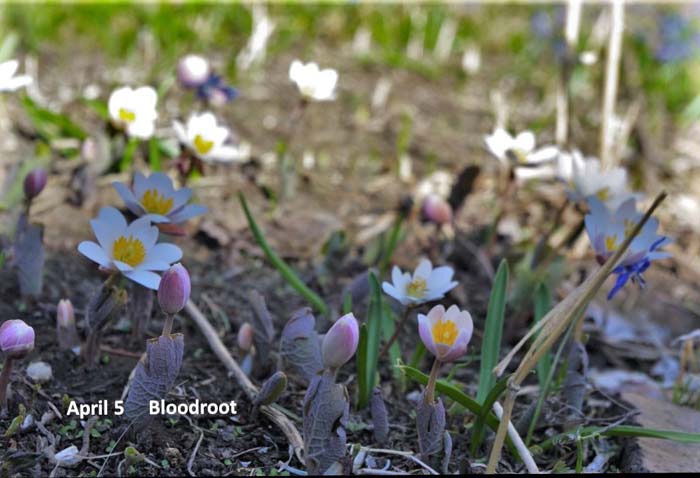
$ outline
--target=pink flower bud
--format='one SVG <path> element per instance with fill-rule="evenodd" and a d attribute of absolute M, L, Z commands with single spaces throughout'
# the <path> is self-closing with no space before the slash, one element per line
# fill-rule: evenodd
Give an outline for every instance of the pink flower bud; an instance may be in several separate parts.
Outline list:
<path fill-rule="evenodd" d="M 98 154 L 98 146 L 96 141 L 94 138 L 88 137 L 82 142 L 80 152 L 81 158 L 87 161 L 90 162 L 97 160 Z"/>
<path fill-rule="evenodd" d="M 425 198 L 422 205 L 422 214 L 425 219 L 439 225 L 443 225 L 451 222 L 453 217 L 452 209 L 449 203 L 440 197 L 435 195 L 430 195 Z"/>
<path fill-rule="evenodd" d="M 328 368 L 338 368 L 350 360 L 355 353 L 359 342 L 359 327 L 357 321 L 351 312 L 338 319 L 325 335 L 322 344 L 322 354 L 324 366 Z"/>
<path fill-rule="evenodd" d="M 69 299 L 63 299 L 59 301 L 57 308 L 57 325 L 62 328 L 67 328 L 75 326 L 75 318 L 74 307 Z"/>
<path fill-rule="evenodd" d="M 249 352 L 252 348 L 254 335 L 254 330 L 251 324 L 246 321 L 239 329 L 237 338 L 238 342 L 238 346 L 241 351 L 245 353 Z"/>
<path fill-rule="evenodd" d="M 210 72 L 210 66 L 208 61 L 204 58 L 198 55 L 191 54 L 184 57 L 178 62 L 176 75 L 179 82 L 183 87 L 190 88 L 195 88 L 205 83 L 209 76 Z"/>
<path fill-rule="evenodd" d="M 47 171 L 42 168 L 36 168 L 29 172 L 25 178 L 24 183 L 24 190 L 25 196 L 28 200 L 32 200 L 40 194 L 46 185 L 47 181 Z"/>
<path fill-rule="evenodd" d="M 173 315 L 179 312 L 183 309 L 190 297 L 191 285 L 189 273 L 179 262 L 162 274 L 157 294 L 160 306 L 165 313 L 169 315 Z"/>
<path fill-rule="evenodd" d="M 31 352 L 34 348 L 35 334 L 34 329 L 21 320 L 17 319 L 5 321 L 0 328 L 0 348 L 8 357 L 15 358 L 22 358 Z"/>

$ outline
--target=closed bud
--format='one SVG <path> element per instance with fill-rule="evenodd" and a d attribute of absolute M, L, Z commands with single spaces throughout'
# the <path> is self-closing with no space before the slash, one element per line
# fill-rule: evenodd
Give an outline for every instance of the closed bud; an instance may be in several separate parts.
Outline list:
<path fill-rule="evenodd" d="M 9 358 L 22 358 L 29 354 L 34 349 L 35 335 L 34 329 L 21 320 L 18 319 L 5 321 L 0 328 L 0 348 Z"/>
<path fill-rule="evenodd" d="M 429 195 L 423 200 L 422 209 L 422 214 L 425 219 L 438 225 L 442 225 L 450 223 L 453 217 L 453 213 L 452 208 L 448 202 L 436 195 Z"/>
<path fill-rule="evenodd" d="M 98 146 L 96 141 L 94 138 L 88 137 L 82 142 L 80 150 L 80 154 L 82 158 L 86 161 L 91 162 L 96 160 L 98 156 Z"/>
<path fill-rule="evenodd" d="M 158 290 L 157 295 L 161 309 L 168 315 L 173 315 L 181 311 L 185 306 L 190 297 L 191 285 L 189 273 L 179 262 L 163 273 Z"/>
<path fill-rule="evenodd" d="M 48 176 L 46 170 L 42 168 L 36 168 L 29 172 L 25 178 L 24 183 L 24 190 L 25 196 L 28 200 L 32 200 L 40 194 L 46 185 Z"/>
<path fill-rule="evenodd" d="M 72 349 L 80 345 L 79 339 L 76 327 L 74 309 L 71 301 L 67 299 L 64 299 L 59 301 L 57 308 L 57 317 L 56 328 L 58 342 L 60 350 L 67 350 Z"/>
<path fill-rule="evenodd" d="M 325 335 L 322 345 L 322 351 L 323 363 L 326 368 L 337 369 L 350 360 L 355 353 L 359 342 L 359 327 L 357 321 L 351 312 L 338 319 Z"/>
<path fill-rule="evenodd" d="M 210 66 L 208 61 L 201 56 L 191 54 L 184 57 L 178 62 L 176 75 L 178 80 L 181 85 L 187 88 L 195 88 L 205 83 L 210 75 Z"/>
<path fill-rule="evenodd" d="M 254 336 L 254 329 L 250 323 L 246 322 L 239 328 L 237 339 L 239 348 L 242 352 L 247 353 L 252 349 Z"/>
<path fill-rule="evenodd" d="M 283 372 L 279 371 L 268 378 L 262 385 L 258 394 L 254 400 L 254 406 L 269 405 L 275 402 L 284 392 L 287 386 L 287 377 Z"/>

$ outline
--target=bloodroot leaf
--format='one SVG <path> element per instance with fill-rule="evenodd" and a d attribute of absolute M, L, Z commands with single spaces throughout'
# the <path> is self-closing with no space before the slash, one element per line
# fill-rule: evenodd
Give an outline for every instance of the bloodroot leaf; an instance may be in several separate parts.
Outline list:
<path fill-rule="evenodd" d="M 41 292 L 43 281 L 44 250 L 43 247 L 43 227 L 39 225 L 29 223 L 26 215 L 22 215 L 19 219 L 15 236 L 14 252 L 15 254 L 14 263 L 16 267 L 21 296 L 38 296 Z"/>
<path fill-rule="evenodd" d="M 316 375 L 312 380 L 306 393 L 303 404 L 303 429 L 305 460 L 309 475 L 320 475 L 345 456 L 346 440 L 346 434 L 345 427 L 349 412 L 349 400 L 347 392 L 344 386 L 335 383 L 333 373 L 325 372 L 321 375 Z"/>
<path fill-rule="evenodd" d="M 287 383 L 287 377 L 283 372 L 279 371 L 268 378 L 261 387 L 253 403 L 254 406 L 258 406 L 269 405 L 277 401 L 278 398 L 283 394 L 286 389 Z"/>
<path fill-rule="evenodd" d="M 184 341 L 182 334 L 174 334 L 167 336 L 161 336 L 147 341 L 146 358 L 136 365 L 134 377 L 124 407 L 125 415 L 133 425 L 136 431 L 143 430 L 148 424 L 152 417 L 149 413 L 149 401 L 154 400 L 160 400 L 164 398 L 174 383 L 182 364 Z"/>
<path fill-rule="evenodd" d="M 417 409 L 416 419 L 420 454 L 423 459 L 427 459 L 430 456 L 439 453 L 443 447 L 444 434 L 446 422 L 444 405 L 439 397 L 435 403 L 426 403 L 424 391 L 421 395 Z"/>
<path fill-rule="evenodd" d="M 386 440 L 388 436 L 388 430 L 389 426 L 388 419 L 388 415 L 385 404 L 381 395 L 381 389 L 378 387 L 374 387 L 370 404 L 370 408 L 374 431 L 373 433 L 375 441 L 379 444 L 383 444 Z"/>
<path fill-rule="evenodd" d="M 289 370 L 300 377 L 304 383 L 309 383 L 323 367 L 319 337 L 315 329 L 315 319 L 310 308 L 306 307 L 294 313 L 283 329 L 280 344 L 280 352 Z"/>
<path fill-rule="evenodd" d="M 130 299 L 127 308 L 127 314 L 131 321 L 132 333 L 132 338 L 142 340 L 151 317 L 154 304 L 154 294 L 152 290 L 138 284 L 132 283 L 130 289 Z"/>
<path fill-rule="evenodd" d="M 121 290 L 106 283 L 104 283 L 87 306 L 86 317 L 87 337 L 85 346 L 81 348 L 81 355 L 85 362 L 89 364 L 93 364 L 99 356 L 99 348 L 102 332 L 107 325 L 125 305 L 127 301 L 127 294 L 125 290 Z"/>

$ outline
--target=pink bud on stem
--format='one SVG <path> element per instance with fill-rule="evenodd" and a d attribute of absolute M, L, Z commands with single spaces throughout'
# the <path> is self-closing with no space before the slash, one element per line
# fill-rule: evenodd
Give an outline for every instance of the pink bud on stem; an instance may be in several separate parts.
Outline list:
<path fill-rule="evenodd" d="M 47 183 L 48 175 L 46 170 L 42 168 L 35 168 L 26 175 L 24 182 L 24 191 L 27 201 L 30 202 L 42 192 Z"/>
<path fill-rule="evenodd" d="M 359 342 L 359 327 L 356 319 L 351 312 L 339 318 L 324 336 L 322 344 L 322 356 L 324 365 L 327 369 L 336 370 L 350 360 L 355 353 Z"/>
<path fill-rule="evenodd" d="M 169 269 L 162 275 L 157 294 L 159 305 L 166 315 L 166 320 L 163 330 L 162 335 L 169 335 L 172 330 L 174 316 L 184 308 L 190 296 L 191 288 L 191 283 L 188 271 L 178 262 Z"/>
<path fill-rule="evenodd" d="M 7 320 L 0 327 L 0 349 L 5 353 L 6 359 L 0 377 L 0 410 L 6 410 L 7 406 L 7 392 L 9 384 L 13 361 L 24 357 L 30 353 L 34 348 L 35 334 L 34 329 L 21 320 Z"/>

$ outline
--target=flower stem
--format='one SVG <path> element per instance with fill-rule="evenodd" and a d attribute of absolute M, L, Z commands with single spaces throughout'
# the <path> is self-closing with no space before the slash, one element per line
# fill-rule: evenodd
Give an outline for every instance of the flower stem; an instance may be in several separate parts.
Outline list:
<path fill-rule="evenodd" d="M 393 334 L 389 340 L 380 351 L 378 358 L 379 359 L 384 356 L 396 340 L 404 325 L 408 318 L 410 313 L 414 307 L 411 305 L 407 305 L 404 309 L 403 315 L 396 327 Z"/>
<path fill-rule="evenodd" d="M 7 391 L 9 384 L 12 369 L 13 361 L 12 357 L 8 356 L 5 361 L 2 371 L 0 374 L 0 410 L 4 411 L 7 407 Z"/>
<path fill-rule="evenodd" d="M 435 401 L 434 397 L 435 393 L 435 388 L 438 374 L 441 364 L 441 362 L 436 358 L 433 363 L 433 364 L 428 381 L 424 398 L 426 404 L 433 404 Z"/>
<path fill-rule="evenodd" d="M 174 320 L 174 315 L 167 314 L 166 317 L 161 336 L 167 336 L 171 334 Z"/>

